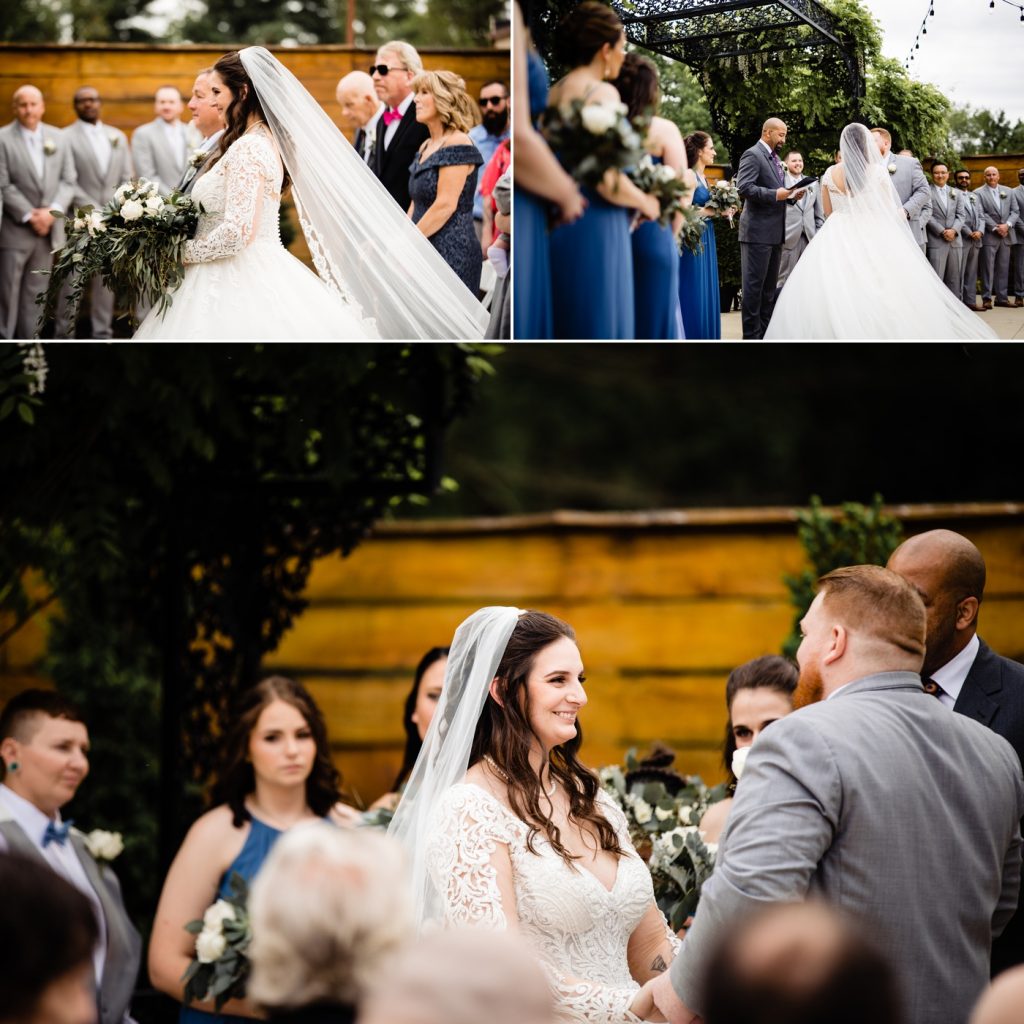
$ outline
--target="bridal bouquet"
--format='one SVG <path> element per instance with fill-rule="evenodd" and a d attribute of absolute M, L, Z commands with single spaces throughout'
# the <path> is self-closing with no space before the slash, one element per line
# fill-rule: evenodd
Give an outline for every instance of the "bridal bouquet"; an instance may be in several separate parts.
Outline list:
<path fill-rule="evenodd" d="M 185 1004 L 212 999 L 218 1012 L 229 999 L 243 997 L 250 967 L 247 953 L 251 939 L 251 933 L 247 908 L 248 889 L 246 881 L 234 871 L 229 880 L 230 896 L 226 899 L 219 899 L 206 910 L 202 919 L 189 922 L 185 927 L 188 932 L 196 935 L 196 958 L 183 975 Z"/>
<path fill-rule="evenodd" d="M 734 214 L 728 211 L 732 208 L 740 208 L 741 200 L 738 191 L 732 182 L 727 180 L 723 180 L 715 183 L 710 190 L 710 197 L 705 205 L 723 214 L 728 218 L 731 230 L 735 228 L 733 220 Z"/>
<path fill-rule="evenodd" d="M 697 826 L 709 806 L 728 795 L 725 784 L 709 788 L 699 776 L 684 776 L 670 769 L 675 753 L 660 746 L 640 762 L 632 749 L 627 755 L 625 766 L 608 766 L 598 771 L 603 786 L 625 813 L 631 838 L 639 853 L 646 859 L 652 878 L 656 900 L 672 928 L 677 931 L 694 912 L 699 901 L 701 886 L 713 870 L 716 845 L 703 843 Z"/>
<path fill-rule="evenodd" d="M 625 104 L 610 105 L 586 104 L 576 98 L 567 108 L 549 107 L 541 117 L 541 130 L 562 163 L 577 181 L 587 186 L 597 186 L 610 169 L 622 170 L 639 165 L 643 156 L 641 132 L 645 127 L 629 121 Z"/>
<path fill-rule="evenodd" d="M 113 291 L 118 305 L 130 308 L 133 323 L 136 304 L 158 304 L 161 313 L 171 304 L 173 291 L 180 287 L 184 274 L 182 255 L 185 242 L 194 235 L 202 207 L 186 194 L 176 191 L 165 198 L 160 195 L 156 185 L 142 178 L 121 184 L 110 202 L 100 211 L 89 205 L 66 217 L 67 237 L 65 245 L 57 253 L 46 290 L 37 300 L 42 305 L 39 326 L 55 315 L 60 294 L 66 282 L 70 281 L 68 317 L 74 323 L 85 287 L 95 274 L 101 274 L 105 285 Z"/>
<path fill-rule="evenodd" d="M 650 154 L 645 153 L 637 166 L 627 171 L 630 177 L 640 190 L 657 198 L 660 204 L 661 212 L 657 222 L 662 226 L 667 226 L 672 220 L 675 214 L 684 212 L 682 201 L 689 191 L 683 180 L 679 178 L 675 169 L 665 164 L 655 164 Z"/>

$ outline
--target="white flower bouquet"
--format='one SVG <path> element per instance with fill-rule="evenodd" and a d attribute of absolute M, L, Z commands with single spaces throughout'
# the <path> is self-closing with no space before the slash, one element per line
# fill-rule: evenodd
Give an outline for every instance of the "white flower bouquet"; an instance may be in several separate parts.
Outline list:
<path fill-rule="evenodd" d="M 38 328 L 55 315 L 64 284 L 70 280 L 68 319 L 73 326 L 86 284 L 96 273 L 101 275 L 105 285 L 113 291 L 118 306 L 128 309 L 134 324 L 137 304 L 158 304 L 161 313 L 172 303 L 172 293 L 180 286 L 184 275 L 182 255 L 185 242 L 194 235 L 202 208 L 189 195 L 176 191 L 164 199 L 153 182 L 141 178 L 122 184 L 102 212 L 89 205 L 66 217 L 66 243 L 57 253 L 49 279 L 46 290 L 36 299 L 42 306 Z"/>
<path fill-rule="evenodd" d="M 196 959 L 190 964 L 183 977 L 185 1004 L 212 999 L 218 1012 L 229 999 L 244 997 L 246 984 L 250 969 L 248 950 L 251 939 L 251 931 L 247 909 L 248 889 L 247 882 L 235 871 L 229 879 L 230 896 L 226 899 L 219 899 L 206 910 L 202 919 L 189 922 L 185 927 L 188 932 L 196 935 Z"/>
<path fill-rule="evenodd" d="M 683 201 L 689 190 L 674 168 L 666 164 L 655 164 L 650 154 L 645 153 L 637 166 L 628 171 L 629 176 L 641 191 L 654 196 L 659 200 L 661 212 L 657 222 L 662 226 L 669 225 L 675 214 L 684 212 Z"/>
<path fill-rule="evenodd" d="M 599 184 L 610 169 L 624 170 L 638 166 L 643 156 L 641 133 L 647 126 L 629 121 L 626 105 L 585 104 L 577 98 L 565 108 L 549 107 L 541 117 L 541 131 L 567 171 L 581 184 L 592 186 Z"/>
<path fill-rule="evenodd" d="M 722 180 L 715 183 L 710 189 L 710 195 L 705 205 L 706 208 L 711 208 L 728 218 L 731 230 L 735 228 L 733 220 L 734 215 L 733 210 L 740 209 L 741 199 L 737 189 L 731 180 Z"/>

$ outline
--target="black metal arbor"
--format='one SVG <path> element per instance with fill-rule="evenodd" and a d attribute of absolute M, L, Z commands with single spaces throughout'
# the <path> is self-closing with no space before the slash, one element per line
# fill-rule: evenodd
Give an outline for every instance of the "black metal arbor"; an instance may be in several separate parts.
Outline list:
<path fill-rule="evenodd" d="M 840 84 L 849 101 L 848 116 L 851 121 L 858 117 L 864 92 L 864 60 L 851 36 L 842 30 L 832 15 L 814 0 L 614 0 L 612 5 L 623 20 L 630 43 L 684 63 L 695 73 L 704 88 L 716 132 L 722 137 L 734 159 L 759 136 L 763 115 L 738 119 L 725 109 L 725 101 L 712 85 L 715 71 L 732 65 L 756 88 L 756 77 L 771 70 L 783 51 L 803 50 L 808 64 L 818 74 Z M 801 134 L 806 127 L 803 114 L 794 110 L 770 110 L 763 114 L 783 117 L 793 134 Z"/>

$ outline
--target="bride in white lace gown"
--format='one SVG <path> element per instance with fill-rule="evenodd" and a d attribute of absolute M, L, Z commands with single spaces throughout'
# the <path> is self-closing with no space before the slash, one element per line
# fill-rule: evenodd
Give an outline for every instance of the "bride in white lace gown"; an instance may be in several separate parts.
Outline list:
<path fill-rule="evenodd" d="M 402 211 L 315 100 L 279 61 L 259 46 L 223 55 L 211 73 L 211 91 L 227 125 L 215 163 L 197 182 L 191 195 L 204 206 L 195 238 L 185 243 L 185 277 L 164 314 L 151 310 L 134 336 L 138 339 L 328 339 L 481 338 L 488 319 L 484 309 Z M 289 184 L 317 273 L 311 271 L 283 247 L 278 229 L 282 192 Z"/>
<path fill-rule="evenodd" d="M 978 315 L 966 309 L 936 274 L 912 236 L 883 159 L 867 127 L 852 123 L 843 130 L 840 145 L 842 164 L 830 167 L 822 177 L 822 195 L 827 218 L 790 274 L 778 298 L 765 339 L 993 339 L 995 335 Z"/>
<path fill-rule="evenodd" d="M 412 862 L 417 919 L 420 926 L 479 926 L 517 929 L 531 945 L 553 988 L 559 1020 L 581 1024 L 615 1024 L 645 1020 L 654 1014 L 649 985 L 672 961 L 679 944 L 655 903 L 650 873 L 630 842 L 625 816 L 576 757 L 581 740 L 576 717 L 587 701 L 580 656 L 571 627 L 547 614 L 494 607 L 479 610 L 459 627 L 451 647 L 442 698 L 389 832 L 405 843 Z"/>

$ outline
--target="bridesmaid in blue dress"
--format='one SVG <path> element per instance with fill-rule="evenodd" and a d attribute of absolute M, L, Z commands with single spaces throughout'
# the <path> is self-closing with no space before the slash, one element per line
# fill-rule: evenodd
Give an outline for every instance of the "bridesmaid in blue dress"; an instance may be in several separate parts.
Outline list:
<path fill-rule="evenodd" d="M 671 223 L 663 226 L 653 221 L 642 222 L 632 233 L 632 244 L 636 335 L 637 339 L 678 340 L 685 337 L 679 301 L 679 255 L 676 236 L 683 223 L 683 214 L 677 214 Z M 660 97 L 658 71 L 649 59 L 630 52 L 625 58 L 620 74 L 614 83 L 627 107 L 630 119 L 657 110 Z M 678 176 L 687 181 L 691 190 L 684 202 L 687 206 L 692 200 L 694 177 L 687 171 L 686 152 L 681 134 L 676 124 L 654 113 L 644 145 L 655 164 L 665 164 L 676 170 Z"/>
<path fill-rule="evenodd" d="M 631 339 L 636 336 L 631 224 L 637 211 L 652 221 L 660 214 L 658 200 L 639 190 L 624 173 L 610 171 L 601 185 L 582 189 L 589 205 L 582 218 L 575 223 L 554 229 L 551 239 L 552 279 L 555 339 Z M 625 34 L 620 20 L 611 7 L 596 0 L 584 0 L 560 22 L 555 41 L 571 71 L 551 88 L 550 104 L 566 108 L 575 99 L 587 105 L 617 106 L 622 100 L 610 80 L 618 76 L 625 56 Z"/>
<path fill-rule="evenodd" d="M 354 824 L 359 815 L 341 804 L 340 778 L 331 761 L 325 723 L 318 708 L 302 685 L 282 677 L 270 677 L 246 693 L 224 741 L 225 767 L 213 792 L 214 807 L 193 824 L 171 866 L 160 897 L 150 943 L 149 972 L 154 986 L 181 1002 L 185 993 L 181 978 L 195 956 L 195 937 L 185 931 L 185 923 L 203 916 L 209 905 L 230 894 L 229 881 L 234 871 L 251 882 L 282 832 L 302 822 L 326 818 L 340 824 Z M 214 1013 L 212 1001 L 181 1008 L 179 1021 L 189 1024 L 220 1024 L 257 1018 L 257 1009 L 246 998 L 228 1001 L 221 1013 Z"/>
<path fill-rule="evenodd" d="M 712 224 L 705 220 L 702 238 L 703 248 L 702 253 L 694 254 L 684 247 L 680 257 L 680 301 L 686 336 L 691 339 L 721 339 L 721 313 L 715 231 Z M 697 185 L 692 204 L 699 209 L 703 217 L 708 218 L 719 215 L 716 211 L 704 207 L 711 195 L 705 173 L 706 167 L 715 161 L 716 153 L 711 136 L 699 130 L 684 139 L 689 165 L 696 175 Z"/>

